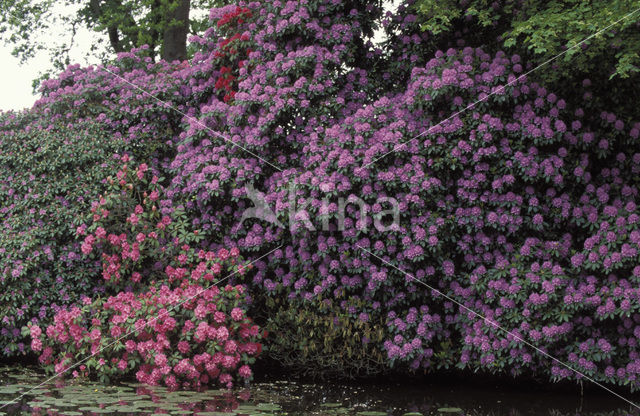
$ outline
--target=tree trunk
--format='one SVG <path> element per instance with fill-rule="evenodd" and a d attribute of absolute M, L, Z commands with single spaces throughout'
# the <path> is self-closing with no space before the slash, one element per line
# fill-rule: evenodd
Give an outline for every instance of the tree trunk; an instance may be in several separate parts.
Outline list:
<path fill-rule="evenodd" d="M 125 15 L 122 21 L 126 23 L 121 25 L 111 22 L 107 25 L 107 33 L 111 46 L 116 53 L 128 51 L 133 46 L 130 42 L 130 38 L 126 36 L 137 29 L 138 26 L 130 12 L 124 8 L 120 0 L 112 0 L 107 3 L 103 3 L 99 0 L 90 0 L 89 5 L 90 14 L 89 18 L 92 23 L 101 24 L 106 20 L 108 21 L 106 14 L 117 10 Z M 121 32 L 123 36 L 121 37 Z"/>
<path fill-rule="evenodd" d="M 167 25 L 163 37 L 162 58 L 168 62 L 178 60 L 182 61 L 187 59 L 186 46 L 189 24 L 189 20 L 190 0 L 177 0 L 177 7 L 166 17 Z"/>
<path fill-rule="evenodd" d="M 150 50 L 150 55 L 154 64 L 157 58 L 156 49 L 158 44 L 161 40 L 160 38 L 161 34 L 157 28 L 162 22 L 162 16 L 158 13 L 153 13 L 153 10 L 158 10 L 161 6 L 161 0 L 154 0 L 152 8 L 152 22 L 150 34 L 151 39 L 149 44 Z"/>

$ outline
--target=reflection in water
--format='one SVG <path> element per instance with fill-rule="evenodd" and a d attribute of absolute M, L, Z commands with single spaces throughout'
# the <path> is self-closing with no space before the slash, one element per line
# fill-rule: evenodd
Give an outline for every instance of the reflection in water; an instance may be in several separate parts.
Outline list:
<path fill-rule="evenodd" d="M 249 389 L 231 392 L 220 390 L 186 391 L 170 391 L 162 387 L 151 387 L 138 384 L 123 384 L 107 386 L 90 382 L 70 383 L 59 380 L 48 385 L 39 387 L 17 401 L 0 409 L 0 415 L 74 416 L 101 415 L 199 415 L 203 416 L 244 415 L 352 415 L 365 416 L 402 415 L 409 416 L 430 415 L 447 416 L 468 415 L 473 416 L 578 415 L 585 416 L 630 414 L 640 415 L 638 411 L 632 412 L 614 397 L 588 393 L 582 401 L 576 394 L 541 392 L 525 392 L 487 386 L 459 387 L 409 384 L 395 385 L 367 384 L 360 383 L 346 384 L 325 383 L 321 384 L 310 384 L 287 381 L 257 382 Z M 15 367 L 0 367 L 0 406 L 38 385 L 46 377 L 38 371 Z"/>

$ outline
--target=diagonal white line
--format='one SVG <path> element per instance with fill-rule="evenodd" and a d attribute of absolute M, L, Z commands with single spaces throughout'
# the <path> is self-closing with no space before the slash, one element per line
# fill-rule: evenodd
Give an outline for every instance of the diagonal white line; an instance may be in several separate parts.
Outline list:
<path fill-rule="evenodd" d="M 612 390 L 562 361 L 558 359 L 529 342 L 513 332 L 506 329 L 494 321 L 489 319 L 473 310 L 451 297 L 421 280 L 402 270 L 380 257 L 356 243 L 356 246 L 371 256 L 376 258 L 382 262 L 428 288 L 436 292 L 440 295 L 481 319 L 487 323 L 529 346 L 541 354 L 576 373 L 612 394 L 640 410 L 640 406 L 629 400 Z"/>
<path fill-rule="evenodd" d="M 121 80 L 130 85 L 144 94 L 152 98 L 158 102 L 180 114 L 192 122 L 205 129 L 213 135 L 222 139 L 252 155 L 282 173 L 282 169 L 261 157 L 244 147 L 236 143 L 222 134 L 214 130 L 207 126 L 199 120 L 189 115 L 167 102 L 148 92 L 142 88 L 114 72 L 103 66 L 102 69 Z"/>
<path fill-rule="evenodd" d="M 77 362 L 68 368 L 61 372 L 52 376 L 36 386 L 0 406 L 0 410 L 12 403 L 16 402 L 24 396 L 37 389 L 47 383 L 57 378 L 72 369 L 75 368 L 84 362 L 123 339 L 134 333 L 136 330 L 134 329 L 122 335 L 107 345 L 81 360 Z M 198 296 L 211 287 L 228 279 L 240 271 L 236 271 L 210 284 L 206 287 L 196 293 L 196 294 L 184 299 L 177 303 L 167 310 L 167 313 L 175 309 L 184 303 Z M 282 247 L 282 244 L 272 250 L 249 263 L 246 265 L 250 265 L 260 260 Z M 146 327 L 151 323 L 157 321 L 160 316 L 160 314 L 146 323 L 142 328 Z"/>
<path fill-rule="evenodd" d="M 409 142 L 426 134 L 436 127 L 473 107 L 477 104 L 486 100 L 499 92 L 503 92 L 505 87 L 512 85 L 536 70 L 546 65 L 586 42 L 590 39 L 602 33 L 608 29 L 626 19 L 640 10 L 640 8 L 638 8 L 600 30 L 596 32 L 569 48 L 557 55 L 552 57 L 530 70 L 485 96 L 462 109 L 454 113 L 447 118 L 430 127 L 425 131 L 397 145 L 395 145 L 393 149 L 385 153 L 379 157 L 361 167 L 363 169 L 373 164 L 389 155 L 399 150 Z"/>
<path fill-rule="evenodd" d="M 495 327 L 501 330 L 572 371 L 578 374 L 631 405 L 639 409 L 639 406 L 598 382 L 554 357 L 510 331 L 469 308 L 452 298 L 395 266 L 364 248 L 356 244 L 358 248 L 427 287 Z M 405 141 L 390 151 L 361 167 L 366 167 L 396 151 L 410 141 L 426 134 L 436 127 L 482 102 L 498 92 L 503 91 L 505 87 L 515 83 L 529 74 L 544 66 L 622 21 L 639 11 L 638 8 L 602 29 L 598 31 L 571 47 L 530 70 L 481 99 L 456 112 L 447 118 L 414 137 Z M 280 168 L 207 126 L 197 119 L 187 114 L 116 73 L 103 66 L 102 69 L 160 103 L 185 117 L 216 136 L 243 150 L 281 172 Z M 132 334 L 136 330 L 132 330 L 61 372 L 53 376 L 1 406 L 1 409 L 18 400 L 29 393 L 81 364 L 122 339 Z M 167 311 L 173 310 L 185 302 L 196 297 L 209 288 L 221 282 L 238 273 L 235 272 L 211 284 L 194 295 L 181 301 Z M 267 256 L 282 246 L 281 245 L 248 264 L 252 264 Z M 145 328 L 149 323 L 156 321 L 160 317 L 157 316 L 145 324 Z"/>

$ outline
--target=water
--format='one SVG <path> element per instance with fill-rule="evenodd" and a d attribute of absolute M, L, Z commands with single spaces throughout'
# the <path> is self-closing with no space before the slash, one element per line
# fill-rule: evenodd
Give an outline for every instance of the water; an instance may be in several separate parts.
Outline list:
<path fill-rule="evenodd" d="M 526 391 L 488 383 L 484 386 L 419 384 L 413 382 L 398 384 L 383 383 L 353 383 L 349 384 L 327 383 L 315 384 L 281 380 L 255 382 L 251 387 L 231 392 L 220 390 L 170 392 L 163 388 L 146 386 L 135 383 L 108 386 L 85 381 L 78 383 L 59 380 L 38 388 L 18 400 L 0 409 L 0 416 L 27 415 L 38 416 L 141 415 L 198 415 L 202 416 L 263 415 L 293 415 L 372 416 L 397 415 L 472 416 L 579 415 L 583 416 L 640 414 L 615 396 L 589 391 L 582 398 L 575 392 L 561 392 L 548 390 Z M 47 377 L 36 369 L 0 366 L 0 407 L 41 383 Z"/>

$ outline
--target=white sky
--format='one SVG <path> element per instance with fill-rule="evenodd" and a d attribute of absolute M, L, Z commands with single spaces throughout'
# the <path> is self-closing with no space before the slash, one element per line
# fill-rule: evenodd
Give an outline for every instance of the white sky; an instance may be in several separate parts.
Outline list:
<path fill-rule="evenodd" d="M 32 105 L 36 98 L 31 93 L 31 83 L 33 79 L 37 78 L 39 70 L 49 67 L 47 59 L 40 56 L 39 59 L 35 59 L 23 66 L 19 66 L 19 60 L 11 55 L 11 47 L 0 44 L 0 110 L 18 110 Z"/>
<path fill-rule="evenodd" d="M 12 46 L 6 45 L 0 39 L 0 110 L 18 110 L 31 107 L 37 98 L 32 93 L 32 81 L 42 73 L 53 70 L 53 66 L 48 55 L 48 51 L 44 51 L 21 65 L 18 58 L 11 56 Z M 97 44 L 96 40 L 101 35 L 80 27 L 74 38 L 74 45 L 70 53 L 71 62 L 85 65 L 97 63 L 97 60 L 88 61 L 85 57 L 92 44 Z M 61 26 L 55 26 L 44 32 L 30 34 L 40 40 L 47 39 L 46 45 L 57 45 L 61 40 L 70 40 L 70 34 L 66 32 L 69 28 Z M 66 14 L 75 13 L 78 6 L 68 6 L 63 2 L 58 2 L 52 9 L 51 14 L 55 17 Z"/>
<path fill-rule="evenodd" d="M 19 60 L 11 55 L 12 47 L 0 41 L 0 110 L 18 110 L 31 107 L 37 98 L 32 93 L 32 81 L 38 77 L 40 73 L 53 69 L 46 51 L 41 53 L 21 66 Z M 85 56 L 91 46 L 99 35 L 84 29 L 77 32 L 74 41 L 74 46 L 71 52 L 72 62 L 86 65 L 97 61 L 87 62 Z M 54 28 L 48 33 L 42 33 L 37 35 L 51 40 L 52 44 L 58 39 L 65 39 L 64 28 Z M 400 1 L 394 0 L 387 3 L 387 9 L 395 10 Z M 54 13 L 68 13 L 69 9 L 59 6 L 54 6 Z"/>

